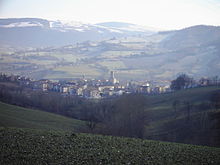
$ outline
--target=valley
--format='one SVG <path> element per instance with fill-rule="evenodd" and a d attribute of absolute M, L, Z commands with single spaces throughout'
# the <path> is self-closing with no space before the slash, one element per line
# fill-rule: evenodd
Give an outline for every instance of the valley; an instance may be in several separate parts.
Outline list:
<path fill-rule="evenodd" d="M 45 45 L 41 47 L 29 46 L 24 46 L 17 44 L 17 46 L 8 46 L 6 43 L 1 45 L 0 54 L 0 70 L 4 73 L 11 73 L 31 77 L 35 79 L 45 78 L 58 80 L 61 79 L 70 79 L 83 77 L 101 79 L 106 79 L 110 71 L 114 71 L 117 77 L 120 81 L 139 80 L 169 81 L 181 73 L 185 73 L 195 78 L 202 77 L 212 77 L 218 75 L 220 63 L 220 51 L 219 47 L 220 39 L 220 27 L 198 25 L 184 29 L 175 31 L 160 32 L 149 34 L 141 32 L 138 34 L 127 34 L 124 36 L 115 36 L 113 32 L 110 38 L 106 38 L 99 41 L 95 40 L 91 40 L 64 45 L 49 46 Z M 203 35 L 198 36 L 198 32 Z M 20 27 L 21 30 L 25 27 Z M 206 38 L 209 34 L 209 39 Z"/>
<path fill-rule="evenodd" d="M 174 51 L 175 50 L 165 50 L 158 48 L 160 43 L 150 43 L 147 41 L 138 42 L 140 38 L 132 38 L 124 40 L 124 38 L 120 40 L 110 40 L 99 42 L 88 42 L 70 46 L 66 46 L 58 48 L 48 48 L 36 49 L 32 48 L 31 50 L 17 51 L 15 48 L 12 53 L 7 53 L 3 52 L 0 54 L 1 58 L 1 71 L 5 73 L 14 73 L 31 77 L 36 79 L 45 78 L 53 79 L 70 78 L 78 78 L 84 75 L 88 78 L 97 78 L 102 79 L 107 77 L 110 71 L 115 71 L 118 78 L 123 81 L 124 80 L 170 80 L 180 73 L 184 72 L 192 76 L 214 76 L 218 74 L 218 68 L 220 65 L 218 51 L 215 46 L 203 48 L 203 46 Z M 133 47 L 132 44 L 138 44 L 140 47 Z"/>
<path fill-rule="evenodd" d="M 220 18 L 220 1 L 216 0 L 169 0 L 165 1 L 159 0 L 113 0 L 109 1 L 97 0 L 65 0 L 61 1 L 53 0 L 17 0 L 13 1 L 5 0 L 0 1 L 0 165 L 106 165 L 220 165 Z"/>

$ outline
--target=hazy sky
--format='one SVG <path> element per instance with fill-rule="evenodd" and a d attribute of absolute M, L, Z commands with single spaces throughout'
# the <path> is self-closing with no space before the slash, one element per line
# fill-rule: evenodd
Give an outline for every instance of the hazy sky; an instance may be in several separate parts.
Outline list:
<path fill-rule="evenodd" d="M 88 23 L 95 23 L 113 21 L 119 21 L 133 23 L 163 29 L 177 29 L 189 26 L 201 24 L 216 25 L 220 25 L 220 0 L 0 0 L 0 18 L 17 17 L 33 17 L 44 18 L 52 20 L 70 20 Z"/>

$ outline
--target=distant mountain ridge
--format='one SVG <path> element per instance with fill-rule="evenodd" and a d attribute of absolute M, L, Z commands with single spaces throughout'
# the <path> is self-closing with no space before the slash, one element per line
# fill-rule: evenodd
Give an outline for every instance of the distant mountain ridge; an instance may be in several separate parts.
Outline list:
<path fill-rule="evenodd" d="M 105 39 L 109 39 L 115 37 L 123 37 L 135 35 L 149 35 L 154 33 L 153 31 L 145 29 L 137 25 L 125 23 L 120 23 L 124 26 L 120 28 L 108 26 L 105 24 L 86 24 L 78 22 L 55 21 L 51 21 L 43 19 L 35 18 L 10 18 L 8 19 L 0 19 L 0 33 L 1 37 L 0 42 L 2 44 L 6 44 L 18 46 L 34 46 L 32 47 L 60 46 L 72 44 L 79 42 L 89 41 L 96 41 Z"/>
<path fill-rule="evenodd" d="M 120 79 L 127 80 L 133 79 L 138 80 L 146 79 L 151 80 L 157 79 L 162 80 L 171 80 L 176 77 L 179 73 L 185 73 L 198 78 L 201 77 L 220 76 L 219 70 L 220 66 L 220 26 L 215 26 L 199 25 L 177 30 L 158 32 L 153 32 L 140 26 L 128 23 L 114 22 L 106 22 L 93 25 L 78 22 L 54 21 L 39 19 L 22 18 L 24 19 L 0 19 L 0 48 L 1 52 L 0 56 L 1 60 L 0 71 L 27 75 L 36 78 L 52 78 L 56 79 L 74 77 L 83 75 L 93 78 L 102 78 L 108 75 L 108 71 L 115 71 Z M 30 51 L 25 47 L 35 47 Z M 10 45 L 12 53 L 10 54 Z M 20 48 L 24 50 L 19 52 Z M 14 48 L 12 46 L 19 46 Z"/>
<path fill-rule="evenodd" d="M 196 25 L 198 26 L 194 26 L 186 28 L 180 30 L 172 31 L 165 33 L 170 35 L 170 37 L 167 37 L 161 44 L 165 47 L 169 49 L 179 49 L 189 47 L 195 47 L 209 44 L 210 42 L 214 42 L 219 40 L 220 38 L 220 26 L 214 26 L 200 25 Z"/>

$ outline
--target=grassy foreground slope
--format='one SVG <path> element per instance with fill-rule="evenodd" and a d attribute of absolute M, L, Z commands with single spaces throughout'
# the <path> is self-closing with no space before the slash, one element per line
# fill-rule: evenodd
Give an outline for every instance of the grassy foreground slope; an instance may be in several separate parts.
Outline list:
<path fill-rule="evenodd" d="M 123 138 L 107 136 L 83 134 L 72 134 L 68 132 L 46 131 L 12 128 L 0 128 L 0 164 L 4 165 L 17 164 L 25 165 L 26 164 L 162 164 L 160 165 L 169 164 L 220 164 L 220 148 L 215 148 L 172 143 L 168 143 L 156 141 L 152 141 L 128 138 Z"/>
<path fill-rule="evenodd" d="M 173 102 L 177 100 L 182 103 L 179 103 L 178 107 L 179 111 L 184 105 L 183 106 L 183 102 L 188 101 L 192 103 L 194 107 L 197 106 L 202 103 L 204 104 L 208 104 L 213 93 L 214 93 L 220 90 L 220 87 L 212 86 L 210 87 L 203 87 L 187 89 L 178 91 L 171 93 L 169 93 L 148 97 L 149 105 L 148 109 L 153 112 L 158 112 L 155 114 L 159 115 L 156 117 L 161 117 L 163 118 L 165 116 L 170 117 L 174 113 L 173 106 L 172 107 Z M 201 109 L 195 112 L 201 111 L 200 112 L 203 110 Z"/>
<path fill-rule="evenodd" d="M 42 129 L 57 130 L 73 130 L 77 128 L 78 127 L 83 125 L 83 122 L 79 120 L 76 120 L 62 116 L 46 112 L 24 108 L 12 105 L 7 104 L 0 102 L 0 126 L 3 127 L 7 127 L 28 128 Z"/>
<path fill-rule="evenodd" d="M 214 86 L 209 87 L 204 87 L 188 89 L 165 94 L 152 96 L 148 97 L 149 105 L 146 111 L 148 118 L 148 123 L 146 126 L 146 131 L 145 139 L 151 139 L 165 141 L 186 143 L 189 144 L 206 145 L 211 146 L 220 147 L 220 109 L 215 109 L 210 99 L 213 94 L 220 91 L 220 87 Z M 184 102 L 189 102 L 191 105 L 190 111 L 190 115 L 188 116 L 187 106 Z M 173 106 L 174 101 L 178 101 L 178 103 L 175 110 Z"/>

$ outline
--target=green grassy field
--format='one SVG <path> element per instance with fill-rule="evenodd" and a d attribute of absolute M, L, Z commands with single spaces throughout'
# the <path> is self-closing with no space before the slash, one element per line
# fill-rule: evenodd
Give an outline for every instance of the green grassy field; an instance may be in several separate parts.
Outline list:
<path fill-rule="evenodd" d="M 85 125 L 82 121 L 69 118 L 54 114 L 37 110 L 34 110 L 20 107 L 12 105 L 10 105 L 0 102 L 0 126 L 3 127 L 7 127 L 28 128 L 44 129 L 51 130 L 73 130 L 78 128 L 79 127 Z"/>
<path fill-rule="evenodd" d="M 4 165 L 17 164 L 77 164 L 151 164 L 149 165 L 156 164 L 176 164 L 174 165 L 183 164 L 220 164 L 220 148 L 215 148 L 172 143 L 168 143 L 157 141 L 152 141 L 128 138 L 123 138 L 107 136 L 83 134 L 72 134 L 69 132 L 60 132 L 23 129 L 8 129 L 0 128 L 0 164 Z"/>

